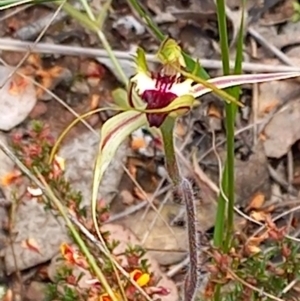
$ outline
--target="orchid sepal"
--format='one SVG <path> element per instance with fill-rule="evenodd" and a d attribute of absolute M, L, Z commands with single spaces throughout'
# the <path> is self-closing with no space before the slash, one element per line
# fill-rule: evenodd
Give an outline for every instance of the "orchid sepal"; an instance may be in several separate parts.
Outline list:
<path fill-rule="evenodd" d="M 193 86 L 190 92 L 192 93 L 195 98 L 202 96 L 210 92 L 217 92 L 212 89 L 211 85 L 213 85 L 219 89 L 223 89 L 241 85 L 246 84 L 253 84 L 266 82 L 287 79 L 296 77 L 300 76 L 300 72 L 280 72 L 278 73 L 270 73 L 252 74 L 230 75 L 214 78 L 205 81 L 198 78 L 196 79 L 199 83 Z"/>
<path fill-rule="evenodd" d="M 143 126 L 148 124 L 147 123 L 146 115 L 140 112 L 129 110 L 120 113 L 107 120 L 103 125 L 101 131 L 101 139 L 99 148 L 94 169 L 94 173 L 92 191 L 92 217 L 98 236 L 100 236 L 99 228 L 97 223 L 96 208 L 97 204 L 98 190 L 102 179 L 106 170 L 113 159 L 116 152 L 119 147 L 124 140 L 133 132 Z"/>

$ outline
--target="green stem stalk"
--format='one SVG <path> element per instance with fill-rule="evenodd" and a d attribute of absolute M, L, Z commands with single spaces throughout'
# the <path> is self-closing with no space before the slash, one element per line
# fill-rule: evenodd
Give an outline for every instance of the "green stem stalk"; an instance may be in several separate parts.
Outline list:
<path fill-rule="evenodd" d="M 228 200 L 227 215 L 227 227 L 226 229 L 227 233 L 232 233 L 233 219 L 233 215 L 232 213 L 234 205 L 234 190 L 235 192 L 234 183 L 234 135 L 235 113 L 235 105 L 232 103 L 229 104 L 225 103 L 226 119 L 226 128 L 227 150 L 227 159 L 223 173 L 222 184 L 222 188 Z M 230 74 L 229 53 L 226 16 L 224 0 L 217 0 L 217 7 L 218 23 L 220 38 L 220 43 L 222 54 L 223 71 L 224 75 Z M 224 230 L 226 215 L 226 199 L 220 194 L 218 201 L 218 205 L 214 237 L 214 243 L 216 247 L 221 247 L 225 252 L 229 247 L 229 242 L 224 242 Z M 231 94 L 232 90 L 227 91 Z"/>

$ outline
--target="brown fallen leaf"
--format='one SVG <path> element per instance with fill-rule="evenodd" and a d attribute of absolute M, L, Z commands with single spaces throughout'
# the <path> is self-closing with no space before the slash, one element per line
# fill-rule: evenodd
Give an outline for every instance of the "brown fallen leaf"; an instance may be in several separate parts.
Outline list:
<path fill-rule="evenodd" d="M 246 209 L 246 212 L 251 210 L 252 209 L 260 209 L 264 203 L 265 201 L 265 195 L 261 193 L 257 193 L 253 198 L 250 203 Z"/>
<path fill-rule="evenodd" d="M 14 75 L 13 79 L 10 83 L 8 93 L 12 95 L 17 96 L 23 93 L 26 88 L 27 88 L 29 82 L 28 81 L 28 80 L 23 77 L 22 77 L 19 75 Z"/>
<path fill-rule="evenodd" d="M 219 107 L 218 108 L 215 104 L 211 103 L 208 108 L 207 114 L 209 115 L 207 116 L 214 117 L 220 119 L 222 118 L 222 112 Z"/>
<path fill-rule="evenodd" d="M 184 125 L 182 122 L 178 122 L 176 125 L 175 130 L 175 135 L 179 137 L 185 137 L 187 131 L 187 127 L 185 126 Z"/>
<path fill-rule="evenodd" d="M 268 216 L 269 215 L 261 211 L 252 211 L 250 214 L 250 215 L 254 220 L 259 221 L 266 221 Z"/>
<path fill-rule="evenodd" d="M 134 198 L 132 194 L 129 190 L 125 189 L 124 189 L 120 192 L 120 196 L 122 200 L 122 203 L 126 205 L 132 205 L 134 202 Z"/>
<path fill-rule="evenodd" d="M 139 151 L 141 149 L 147 148 L 147 144 L 144 138 L 142 137 L 133 137 L 131 140 L 131 141 L 130 145 L 132 150 L 135 151 Z"/>
<path fill-rule="evenodd" d="M 26 61 L 32 66 L 36 68 L 36 69 L 40 69 L 42 68 L 41 65 L 42 67 L 42 62 L 41 58 L 39 54 L 30 54 L 27 59 Z"/>
<path fill-rule="evenodd" d="M 91 110 L 96 110 L 94 109 L 98 108 L 100 101 L 100 95 L 98 94 L 94 94 L 91 96 L 90 107 Z"/>
<path fill-rule="evenodd" d="M 259 236 L 250 237 L 248 241 L 248 243 L 249 245 L 258 246 L 268 238 L 268 234 L 265 230 L 265 232 Z"/>
<path fill-rule="evenodd" d="M 28 249 L 37 253 L 41 254 L 39 245 L 38 244 L 35 239 L 31 238 L 29 238 L 27 239 L 23 241 L 22 240 L 21 246 L 26 249 Z"/>
<path fill-rule="evenodd" d="M 261 252 L 261 250 L 258 246 L 249 244 L 245 246 L 245 249 L 246 253 L 250 255 L 251 254 L 256 254 L 260 252 Z"/>
<path fill-rule="evenodd" d="M 1 183 L 3 186 L 7 186 L 11 184 L 18 178 L 23 174 L 18 170 L 13 170 L 15 171 L 10 172 L 1 178 Z"/>
<path fill-rule="evenodd" d="M 8 289 L 2 299 L 2 301 L 13 301 L 14 299 L 13 293 L 12 289 Z"/>

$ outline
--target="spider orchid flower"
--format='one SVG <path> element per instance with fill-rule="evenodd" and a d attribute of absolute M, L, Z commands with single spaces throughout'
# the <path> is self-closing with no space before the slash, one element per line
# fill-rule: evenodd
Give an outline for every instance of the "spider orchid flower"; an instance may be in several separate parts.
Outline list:
<path fill-rule="evenodd" d="M 264 73 L 259 74 L 231 75 L 213 78 L 206 81 L 194 80 L 195 77 L 186 77 L 181 74 L 188 74 L 181 71 L 185 66 L 180 47 L 172 40 L 167 40 L 157 54 L 158 59 L 161 63 L 161 67 L 158 72 L 149 71 L 146 61 L 145 55 L 142 49 L 138 49 L 136 59 L 137 70 L 136 75 L 131 78 L 127 102 L 123 109 L 123 111 L 106 121 L 101 130 L 101 139 L 99 153 L 96 160 L 93 189 L 92 207 L 94 207 L 96 203 L 98 188 L 104 173 L 114 156 L 120 144 L 133 132 L 143 126 L 147 126 L 160 128 L 168 118 L 176 118 L 188 112 L 193 107 L 196 99 L 210 92 L 214 93 L 229 101 L 236 101 L 229 97 L 222 89 L 240 85 L 266 82 L 291 78 L 300 76 L 300 72 Z M 95 208 L 92 208 L 92 212 L 96 212 Z M 97 220 L 94 215 L 94 222 Z"/>

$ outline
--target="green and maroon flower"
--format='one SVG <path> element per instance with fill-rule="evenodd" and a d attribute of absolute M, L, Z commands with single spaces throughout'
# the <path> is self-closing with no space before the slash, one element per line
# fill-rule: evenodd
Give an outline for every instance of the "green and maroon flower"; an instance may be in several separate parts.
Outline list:
<path fill-rule="evenodd" d="M 92 203 L 93 221 L 96 222 L 96 209 L 98 190 L 103 175 L 114 156 L 120 144 L 133 132 L 143 126 L 147 126 L 156 128 L 160 131 L 161 127 L 168 118 L 176 118 L 188 112 L 194 105 L 197 99 L 203 95 L 212 92 L 216 94 L 226 101 L 239 102 L 220 89 L 246 84 L 251 84 L 286 79 L 300 76 L 299 72 L 266 73 L 258 74 L 231 75 L 210 79 L 206 81 L 200 79 L 192 75 L 184 76 L 188 74 L 181 69 L 186 67 L 181 52 L 181 50 L 174 40 L 167 40 L 162 46 L 157 55 L 160 62 L 161 66 L 158 72 L 149 71 L 147 64 L 145 55 L 143 49 L 138 49 L 136 60 L 137 70 L 136 75 L 132 77 L 127 100 L 123 101 L 122 112 L 109 119 L 102 127 L 101 132 L 101 140 L 98 154 L 95 166 Z"/>

